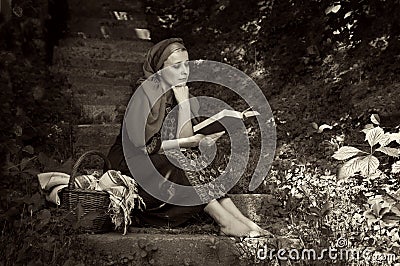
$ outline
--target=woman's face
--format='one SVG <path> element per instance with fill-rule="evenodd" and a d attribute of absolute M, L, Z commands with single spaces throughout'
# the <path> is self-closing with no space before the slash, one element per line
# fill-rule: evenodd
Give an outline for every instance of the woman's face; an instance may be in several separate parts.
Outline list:
<path fill-rule="evenodd" d="M 167 59 L 164 63 L 162 74 L 162 77 L 165 83 L 170 86 L 175 86 L 179 84 L 186 84 L 189 75 L 188 56 L 188 52 L 179 50 L 172 53 Z"/>

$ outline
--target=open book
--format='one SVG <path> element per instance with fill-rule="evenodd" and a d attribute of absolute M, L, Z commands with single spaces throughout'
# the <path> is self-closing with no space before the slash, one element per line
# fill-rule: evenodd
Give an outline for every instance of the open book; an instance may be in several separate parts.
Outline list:
<path fill-rule="evenodd" d="M 255 116 L 260 115 L 260 113 L 256 111 L 248 110 L 241 112 L 233 110 L 224 109 L 218 113 L 210 117 L 198 124 L 193 127 L 194 133 L 202 134 L 207 135 L 219 132 L 224 131 L 228 128 L 230 128 L 236 124 L 242 121 Z"/>

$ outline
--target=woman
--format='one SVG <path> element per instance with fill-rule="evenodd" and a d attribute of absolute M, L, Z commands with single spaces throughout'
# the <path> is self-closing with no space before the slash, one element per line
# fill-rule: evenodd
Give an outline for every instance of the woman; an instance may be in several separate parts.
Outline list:
<path fill-rule="evenodd" d="M 214 160 L 211 164 L 201 171 L 191 170 L 183 170 L 169 160 L 179 161 L 182 155 L 176 147 L 177 141 L 180 148 L 187 148 L 185 154 L 188 158 L 197 158 L 201 155 L 198 148 L 201 141 L 210 144 L 218 140 L 225 132 L 221 132 L 206 136 L 193 133 L 193 123 L 196 123 L 196 119 L 191 119 L 191 113 L 195 114 L 198 108 L 193 102 L 189 102 L 189 88 L 185 85 L 189 75 L 188 62 L 188 53 L 183 44 L 182 39 L 178 38 L 172 38 L 159 42 L 148 51 L 143 67 L 144 77 L 141 82 L 163 69 L 159 77 L 159 85 L 156 90 L 161 90 L 165 92 L 157 101 L 152 100 L 153 89 L 146 90 L 145 86 L 140 86 L 135 93 L 125 119 L 131 122 L 125 129 L 128 133 L 129 139 L 132 143 L 132 148 L 137 153 L 146 153 L 159 173 L 172 182 L 187 186 L 193 186 L 209 182 L 218 176 L 217 166 L 218 162 Z M 230 236 L 266 235 L 268 233 L 240 212 L 230 198 L 226 196 L 222 189 L 217 187 L 214 191 L 196 191 L 198 195 L 206 204 L 195 206 L 180 206 L 162 202 L 148 194 L 143 188 L 139 187 L 139 193 L 146 204 L 146 209 L 142 212 L 138 212 L 134 214 L 142 224 L 177 226 L 182 224 L 188 220 L 195 214 L 205 211 L 220 225 L 221 233 Z M 131 175 L 123 154 L 121 133 L 112 147 L 108 155 L 113 169 L 120 170 L 123 174 Z M 146 124 L 142 144 L 137 136 L 141 135 L 136 126 L 141 120 Z M 166 120 L 167 114 L 171 114 L 172 119 Z M 170 160 L 167 157 L 165 153 L 169 154 Z"/>

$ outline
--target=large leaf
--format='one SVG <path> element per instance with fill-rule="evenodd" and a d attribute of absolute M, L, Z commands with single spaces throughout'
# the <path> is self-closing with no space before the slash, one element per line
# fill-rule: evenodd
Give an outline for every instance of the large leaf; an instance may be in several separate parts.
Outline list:
<path fill-rule="evenodd" d="M 379 161 L 376 157 L 372 155 L 367 155 L 369 156 L 365 156 L 360 162 L 360 170 L 363 176 L 369 176 L 375 173 L 379 166 Z"/>
<path fill-rule="evenodd" d="M 374 125 L 372 124 L 369 124 L 365 125 L 363 130 L 361 131 L 364 132 L 366 134 L 372 129 L 374 128 Z"/>
<path fill-rule="evenodd" d="M 382 135 L 378 142 L 379 142 L 380 146 L 383 147 L 387 146 L 392 140 L 391 141 L 390 133 L 384 133 L 386 134 Z"/>
<path fill-rule="evenodd" d="M 346 160 L 359 154 L 360 153 L 366 154 L 367 153 L 363 151 L 351 146 L 343 146 L 337 151 L 335 153 L 332 157 L 338 160 Z"/>
<path fill-rule="evenodd" d="M 370 118 L 371 122 L 376 125 L 380 125 L 380 118 L 378 114 L 372 114 Z"/>
<path fill-rule="evenodd" d="M 395 162 L 392 166 L 391 174 L 392 173 L 400 173 L 400 161 Z"/>
<path fill-rule="evenodd" d="M 378 127 L 377 127 L 370 130 L 366 133 L 366 137 L 365 138 L 368 142 L 371 147 L 372 147 L 380 142 L 381 138 L 384 136 L 384 132 L 382 128 Z"/>
<path fill-rule="evenodd" d="M 390 140 L 391 141 L 396 141 L 399 145 L 400 143 L 400 132 L 398 133 L 393 133 L 389 134 Z"/>
<path fill-rule="evenodd" d="M 342 179 L 347 178 L 353 176 L 356 172 L 360 171 L 360 161 L 365 157 L 363 156 L 361 157 L 357 157 L 350 160 L 343 165 L 339 171 L 338 175 L 338 179 Z"/>
<path fill-rule="evenodd" d="M 384 153 L 388 155 L 393 157 L 397 157 L 400 156 L 400 149 L 387 147 L 381 147 L 375 150 L 378 151 L 379 151 Z"/>

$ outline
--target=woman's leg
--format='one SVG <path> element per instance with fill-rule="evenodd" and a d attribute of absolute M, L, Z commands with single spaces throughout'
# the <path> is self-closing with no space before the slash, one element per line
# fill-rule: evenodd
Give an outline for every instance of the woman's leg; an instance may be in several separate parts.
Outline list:
<path fill-rule="evenodd" d="M 218 200 L 218 201 L 223 208 L 233 216 L 247 226 L 253 231 L 256 231 L 265 236 L 269 235 L 273 235 L 271 233 L 266 230 L 263 229 L 254 222 L 242 214 L 242 213 L 235 205 L 229 197 L 224 198 Z"/>
<path fill-rule="evenodd" d="M 216 200 L 212 200 L 203 210 L 210 215 L 221 227 L 221 232 L 227 235 L 232 236 L 237 236 L 239 237 L 248 235 L 250 231 L 251 231 L 247 225 L 243 223 L 238 219 L 236 218 L 229 212 Z"/>

